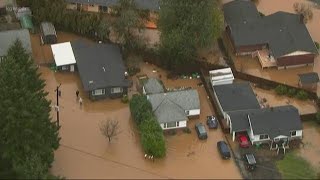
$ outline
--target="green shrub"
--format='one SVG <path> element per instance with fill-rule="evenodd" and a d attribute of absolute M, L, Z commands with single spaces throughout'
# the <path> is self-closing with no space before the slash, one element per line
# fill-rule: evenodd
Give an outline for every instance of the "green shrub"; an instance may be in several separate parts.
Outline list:
<path fill-rule="evenodd" d="M 162 131 L 161 133 L 157 132 L 151 133 L 141 132 L 141 142 L 145 153 L 149 155 L 153 155 L 154 157 L 159 158 L 164 157 L 166 153 L 166 149 L 164 137 Z"/>
<path fill-rule="evenodd" d="M 147 133 L 151 133 L 156 132 L 162 133 L 162 129 L 159 124 L 155 118 L 156 117 L 150 116 L 148 117 L 147 118 L 149 119 L 144 119 L 146 120 L 142 121 L 139 127 L 141 132 Z M 146 113 L 148 114 L 150 115 L 150 113 Z"/>
<path fill-rule="evenodd" d="M 183 132 L 189 134 L 191 133 L 191 129 L 187 127 L 183 129 Z"/>
<path fill-rule="evenodd" d="M 296 98 L 301 99 L 299 100 L 304 100 L 308 99 L 308 94 L 303 90 L 302 90 L 298 91 L 298 93 L 296 94 Z"/>
<path fill-rule="evenodd" d="M 317 112 L 316 117 L 316 121 L 319 125 L 320 123 L 320 112 Z"/>
<path fill-rule="evenodd" d="M 296 93 L 296 90 L 294 89 L 289 89 L 288 93 L 287 93 L 289 97 L 294 97 Z"/>
<path fill-rule="evenodd" d="M 315 41 L 316 42 L 314 42 L 317 49 L 319 50 L 320 48 L 320 44 L 319 43 Z"/>
<path fill-rule="evenodd" d="M 129 106 L 130 107 L 131 115 L 132 115 L 135 122 L 136 122 L 138 126 L 145 117 L 147 112 L 152 113 L 152 108 L 150 103 L 147 99 L 146 96 L 140 95 L 135 95 L 131 98 Z"/>
<path fill-rule="evenodd" d="M 177 131 L 174 129 L 169 129 L 171 130 L 167 130 L 167 134 L 171 136 L 172 136 L 176 135 Z"/>
<path fill-rule="evenodd" d="M 282 85 L 278 85 L 275 89 L 275 92 L 279 95 L 284 95 L 288 93 L 288 88 L 286 86 Z"/>
<path fill-rule="evenodd" d="M 121 100 L 122 103 L 128 103 L 129 99 L 128 100 L 128 95 L 123 95 L 122 99 Z"/>

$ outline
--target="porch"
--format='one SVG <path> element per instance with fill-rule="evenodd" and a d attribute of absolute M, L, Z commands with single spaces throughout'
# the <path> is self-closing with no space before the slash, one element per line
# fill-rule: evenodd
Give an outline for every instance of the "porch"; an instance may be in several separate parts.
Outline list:
<path fill-rule="evenodd" d="M 259 50 L 253 53 L 252 55 L 253 59 L 254 57 L 258 57 L 260 63 L 263 70 L 265 68 L 276 67 L 277 65 L 276 61 L 272 55 L 270 55 L 270 53 L 268 49 L 261 49 L 263 50 Z"/>

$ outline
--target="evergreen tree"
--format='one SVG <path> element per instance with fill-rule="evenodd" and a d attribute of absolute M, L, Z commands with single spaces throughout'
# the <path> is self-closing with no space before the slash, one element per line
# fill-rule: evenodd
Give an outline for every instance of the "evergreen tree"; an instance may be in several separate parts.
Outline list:
<path fill-rule="evenodd" d="M 6 59 L 0 63 L 0 133 L 0 166 L 5 163 L 7 169 L 0 168 L 0 178 L 27 178 L 36 179 L 49 177 L 48 171 L 54 159 L 54 150 L 58 148 L 59 144 L 58 129 L 56 123 L 51 121 L 50 114 L 50 103 L 46 98 L 47 94 L 43 89 L 45 85 L 44 81 L 39 78 L 40 76 L 30 57 L 23 48 L 21 42 L 17 40 L 9 50 Z M 9 174 L 5 172 L 10 172 Z"/>

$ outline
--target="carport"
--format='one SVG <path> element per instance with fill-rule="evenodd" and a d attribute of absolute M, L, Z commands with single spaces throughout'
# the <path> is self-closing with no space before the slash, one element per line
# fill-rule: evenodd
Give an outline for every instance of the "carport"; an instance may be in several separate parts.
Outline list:
<path fill-rule="evenodd" d="M 56 66 L 57 66 L 58 70 L 74 72 L 75 68 L 76 61 L 75 58 L 72 47 L 70 42 L 64 42 L 66 43 L 62 43 L 51 45 L 52 51 Z"/>

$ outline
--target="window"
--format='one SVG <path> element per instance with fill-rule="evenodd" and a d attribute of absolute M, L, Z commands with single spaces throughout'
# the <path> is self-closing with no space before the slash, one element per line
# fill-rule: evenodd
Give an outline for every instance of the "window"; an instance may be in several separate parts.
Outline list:
<path fill-rule="evenodd" d="M 167 123 L 164 123 L 163 126 L 165 128 L 167 128 Z"/>
<path fill-rule="evenodd" d="M 177 127 L 179 127 L 179 120 L 176 124 Z"/>
<path fill-rule="evenodd" d="M 265 134 L 261 135 L 260 136 L 260 140 L 264 140 L 269 138 L 269 136 Z"/>
<path fill-rule="evenodd" d="M 123 88 L 119 87 L 114 87 L 116 88 L 111 88 L 111 93 L 113 94 L 118 93 L 122 93 L 123 92 Z"/>
<path fill-rule="evenodd" d="M 68 70 L 68 66 L 62 66 L 61 69 L 64 70 Z"/>
<path fill-rule="evenodd" d="M 93 91 L 92 90 L 92 95 L 95 96 L 100 95 L 104 95 L 105 93 L 105 89 L 97 89 Z"/>
<path fill-rule="evenodd" d="M 170 122 L 168 123 L 167 124 L 167 128 L 176 127 L 176 122 Z"/>
<path fill-rule="evenodd" d="M 291 136 L 296 136 L 296 131 L 291 131 L 290 135 L 291 133 Z"/>

